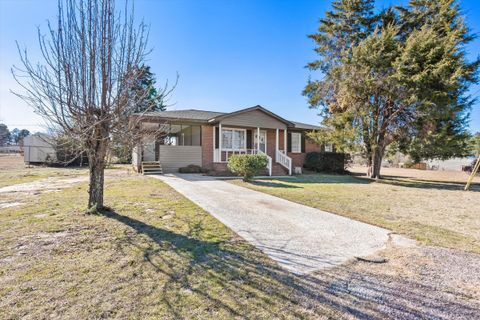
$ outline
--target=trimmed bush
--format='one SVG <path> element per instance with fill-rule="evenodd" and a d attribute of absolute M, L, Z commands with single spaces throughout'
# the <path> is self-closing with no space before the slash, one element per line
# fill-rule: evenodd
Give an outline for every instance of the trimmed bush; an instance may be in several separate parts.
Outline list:
<path fill-rule="evenodd" d="M 244 181 L 250 181 L 256 175 L 267 168 L 268 164 L 268 160 L 264 155 L 244 154 L 230 156 L 228 163 L 228 167 L 232 172 L 242 176 Z"/>
<path fill-rule="evenodd" d="M 346 168 L 346 154 L 342 153 L 328 152 L 310 152 L 306 154 L 304 166 L 307 169 L 318 172 L 337 173 L 345 174 Z"/>
<path fill-rule="evenodd" d="M 181 173 L 204 173 L 204 172 L 203 168 L 197 165 L 194 165 L 192 164 L 185 167 L 180 167 L 178 171 Z"/>

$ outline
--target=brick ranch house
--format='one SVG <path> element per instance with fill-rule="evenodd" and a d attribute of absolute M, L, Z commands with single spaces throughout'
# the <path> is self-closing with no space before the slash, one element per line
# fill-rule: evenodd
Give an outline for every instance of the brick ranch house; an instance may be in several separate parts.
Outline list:
<path fill-rule="evenodd" d="M 321 129 L 321 127 L 287 120 L 260 106 L 255 106 L 233 112 L 227 113 L 198 110 L 181 110 L 144 113 L 140 124 L 145 132 L 153 132 L 149 134 L 145 134 L 138 145 L 133 148 L 132 163 L 135 170 L 146 173 L 149 169 L 158 172 L 176 172 L 180 168 L 193 164 L 201 167 L 215 175 L 228 174 L 227 162 L 229 157 L 234 154 L 265 154 L 269 160 L 268 175 L 290 175 L 303 166 L 306 153 L 314 151 L 332 151 L 332 146 L 324 147 L 316 144 L 305 136 L 307 132 Z"/>

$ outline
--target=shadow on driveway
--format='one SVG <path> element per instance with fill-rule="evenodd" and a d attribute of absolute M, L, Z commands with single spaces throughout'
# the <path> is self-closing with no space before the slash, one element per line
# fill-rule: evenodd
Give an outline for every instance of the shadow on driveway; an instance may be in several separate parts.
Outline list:
<path fill-rule="evenodd" d="M 122 239 L 118 244 L 120 250 L 133 247 L 143 252 L 143 258 L 156 272 L 161 273 L 169 279 L 163 287 L 163 298 L 173 318 L 182 320 L 195 306 L 178 302 L 183 301 L 185 292 L 189 292 L 191 298 L 197 298 L 210 303 L 214 315 L 219 310 L 235 317 L 250 319 L 261 317 L 272 319 L 277 318 L 295 318 L 352 317 L 360 319 L 383 319 L 387 318 L 408 319 L 430 318 L 441 319 L 478 319 L 478 304 L 471 297 L 450 293 L 441 283 L 437 286 L 430 285 L 427 275 L 418 281 L 411 281 L 407 275 L 392 277 L 370 271 L 357 272 L 355 268 L 355 263 L 304 276 L 294 275 L 277 266 L 270 261 L 261 259 L 261 254 L 255 250 L 238 250 L 245 242 L 210 242 L 200 240 L 194 236 L 203 227 L 201 221 L 190 225 L 189 229 L 180 234 L 160 228 L 112 211 L 105 211 L 104 217 L 120 222 L 135 231 Z M 205 286 L 212 282 L 223 286 L 221 292 L 212 291 Z M 283 314 L 272 313 L 272 304 L 283 304 Z M 151 240 L 150 245 L 145 245 L 144 236 Z"/>

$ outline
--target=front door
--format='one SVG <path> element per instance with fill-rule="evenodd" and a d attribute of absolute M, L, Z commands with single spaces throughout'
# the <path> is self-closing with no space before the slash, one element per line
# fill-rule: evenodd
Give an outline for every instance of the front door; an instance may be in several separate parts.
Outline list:
<path fill-rule="evenodd" d="M 267 153 L 267 135 L 265 130 L 260 130 L 260 136 L 258 139 L 258 132 L 259 131 L 255 130 L 255 134 L 254 145 L 256 149 L 258 145 L 258 147 L 262 152 Z M 257 144 L 259 141 L 259 145 Z"/>

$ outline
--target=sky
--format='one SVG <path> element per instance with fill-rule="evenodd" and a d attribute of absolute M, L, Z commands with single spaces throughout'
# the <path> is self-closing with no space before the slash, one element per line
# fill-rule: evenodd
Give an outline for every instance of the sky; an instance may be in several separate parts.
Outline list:
<path fill-rule="evenodd" d="M 305 65 L 316 58 L 313 42 L 306 35 L 316 32 L 318 21 L 330 7 L 329 0 L 136 0 L 135 5 L 135 15 L 138 20 L 143 19 L 150 27 L 149 45 L 152 50 L 146 61 L 155 74 L 159 87 L 166 82 L 173 83 L 179 74 L 178 83 L 169 101 L 171 110 L 186 109 L 200 109 L 227 112 L 257 105 L 261 105 L 289 120 L 317 124 L 321 121 L 317 110 L 308 108 L 307 100 L 301 93 L 310 75 Z M 36 131 L 43 131 L 42 120 L 24 101 L 12 94 L 10 90 L 22 92 L 12 77 L 10 69 L 14 65 L 21 66 L 15 41 L 19 42 L 20 48 L 27 48 L 31 61 L 42 61 L 38 49 L 37 26 L 46 33 L 47 20 L 55 21 L 57 0 L 0 0 L 0 121 L 12 129 L 16 127 Z M 461 0 L 460 4 L 467 22 L 473 33 L 480 34 L 480 0 Z M 480 131 L 480 100 L 471 111 L 470 129 L 474 132 Z M 480 55 L 480 39 L 476 39 L 466 49 L 471 60 Z M 379 0 L 375 4 L 380 8 L 393 4 L 402 4 L 405 0 Z M 471 87 L 471 95 L 480 96 L 480 85 Z"/>

